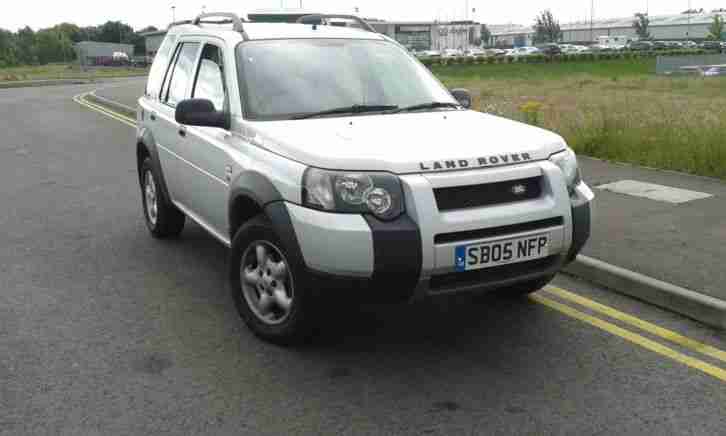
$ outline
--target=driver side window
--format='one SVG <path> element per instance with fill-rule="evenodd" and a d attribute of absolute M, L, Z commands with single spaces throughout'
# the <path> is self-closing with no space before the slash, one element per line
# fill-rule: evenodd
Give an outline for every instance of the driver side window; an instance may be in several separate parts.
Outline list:
<path fill-rule="evenodd" d="M 224 79 L 224 66 L 222 54 L 222 50 L 218 47 L 213 45 L 207 44 L 204 48 L 200 57 L 196 81 L 192 95 L 192 98 L 207 99 L 212 102 L 216 110 L 220 111 L 224 110 L 227 100 L 227 91 Z"/>

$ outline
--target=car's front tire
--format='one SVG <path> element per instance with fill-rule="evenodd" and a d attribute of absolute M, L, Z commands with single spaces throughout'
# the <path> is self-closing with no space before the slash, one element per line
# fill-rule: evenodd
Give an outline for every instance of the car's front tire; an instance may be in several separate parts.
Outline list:
<path fill-rule="evenodd" d="M 301 262 L 293 259 L 266 217 L 260 215 L 245 223 L 235 235 L 230 252 L 229 271 L 230 288 L 238 313 L 252 332 L 263 340 L 280 345 L 290 345 L 298 343 L 308 338 L 311 332 L 310 305 L 310 296 L 306 288 L 307 277 Z"/>
<path fill-rule="evenodd" d="M 177 237 L 181 234 L 185 223 L 185 215 L 177 208 L 173 205 L 160 188 L 159 178 L 154 169 L 150 158 L 147 157 L 142 163 L 140 169 L 140 179 L 143 211 L 146 224 L 153 237 L 161 239 Z"/>

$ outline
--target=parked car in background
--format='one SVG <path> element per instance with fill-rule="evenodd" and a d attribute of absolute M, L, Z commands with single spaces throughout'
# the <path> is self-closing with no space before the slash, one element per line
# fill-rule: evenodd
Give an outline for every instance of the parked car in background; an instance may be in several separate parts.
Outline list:
<path fill-rule="evenodd" d="M 450 58 L 461 57 L 465 54 L 462 50 L 456 49 L 444 49 L 441 56 L 444 58 Z"/>
<path fill-rule="evenodd" d="M 719 41 L 705 41 L 701 44 L 701 48 L 705 49 L 706 50 L 722 50 L 723 48 L 722 43 Z"/>
<path fill-rule="evenodd" d="M 540 50 L 535 47 L 526 46 L 520 47 L 514 49 L 505 56 L 512 57 L 519 57 L 540 54 Z"/>
<path fill-rule="evenodd" d="M 667 44 L 663 41 L 653 41 L 653 49 L 656 50 L 665 50 L 669 48 Z"/>
<path fill-rule="evenodd" d="M 647 41 L 634 41 L 630 43 L 629 44 L 627 48 L 630 50 L 635 51 L 648 51 L 653 50 L 654 46 L 653 42 Z"/>
<path fill-rule="evenodd" d="M 552 56 L 561 54 L 562 52 L 561 48 L 556 44 L 552 43 L 548 44 L 546 44 L 538 46 L 537 48 L 541 54 L 547 55 L 548 56 Z"/>
<path fill-rule="evenodd" d="M 465 55 L 468 57 L 481 57 L 486 56 L 486 52 L 483 49 L 475 47 L 476 48 L 471 48 L 465 51 Z"/>
<path fill-rule="evenodd" d="M 441 52 L 437 50 L 422 50 L 424 51 L 419 51 L 417 54 L 418 57 L 429 58 L 436 58 L 441 57 Z"/>
<path fill-rule="evenodd" d="M 694 49 L 698 48 L 698 44 L 696 42 L 692 41 L 686 41 L 682 43 L 682 44 L 684 48 L 693 49 Z"/>
<path fill-rule="evenodd" d="M 507 49 L 491 48 L 489 49 L 484 50 L 486 56 L 498 57 L 505 56 L 510 52 Z"/>
<path fill-rule="evenodd" d="M 120 66 L 129 65 L 130 63 L 130 59 L 128 55 L 124 52 L 114 52 L 112 55 L 112 64 L 116 66 Z"/>

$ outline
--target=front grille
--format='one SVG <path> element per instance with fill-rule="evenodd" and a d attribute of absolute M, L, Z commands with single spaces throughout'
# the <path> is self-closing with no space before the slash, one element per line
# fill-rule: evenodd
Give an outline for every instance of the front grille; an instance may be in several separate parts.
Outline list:
<path fill-rule="evenodd" d="M 542 193 L 542 176 L 530 178 L 485 184 L 439 188 L 433 189 L 439 211 L 445 211 L 481 207 L 535 199 L 540 197 Z"/>
<path fill-rule="evenodd" d="M 444 244 L 479 239 L 485 239 L 500 236 L 538 230 L 543 229 L 560 226 L 564 225 L 564 218 L 560 216 L 542 220 L 534 221 L 511 225 L 481 229 L 448 233 L 435 235 L 434 240 L 434 244 Z"/>
<path fill-rule="evenodd" d="M 555 267 L 560 258 L 557 254 L 549 257 L 541 259 L 471 271 L 450 273 L 432 276 L 430 280 L 430 288 L 433 292 L 462 287 L 485 286 L 494 283 L 508 280 L 530 274 L 543 273 Z"/>

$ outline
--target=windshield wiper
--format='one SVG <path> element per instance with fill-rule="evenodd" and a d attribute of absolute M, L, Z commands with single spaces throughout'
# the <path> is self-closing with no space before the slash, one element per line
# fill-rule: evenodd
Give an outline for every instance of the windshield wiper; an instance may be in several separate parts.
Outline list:
<path fill-rule="evenodd" d="M 353 105 L 351 106 L 341 107 L 308 114 L 304 114 L 292 117 L 295 120 L 311 118 L 328 115 L 343 114 L 357 114 L 371 112 L 378 112 L 394 110 L 399 107 L 395 105 Z"/>
<path fill-rule="evenodd" d="M 459 104 L 450 102 L 430 102 L 396 109 L 389 112 L 390 113 L 397 113 L 428 109 L 449 108 L 453 108 L 458 109 L 462 107 Z"/>

